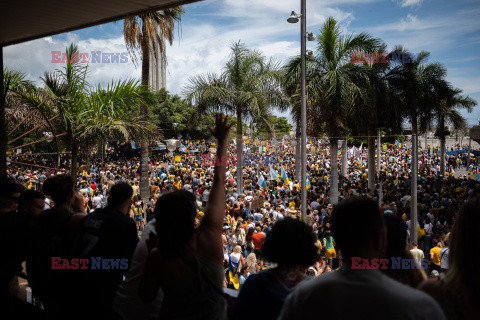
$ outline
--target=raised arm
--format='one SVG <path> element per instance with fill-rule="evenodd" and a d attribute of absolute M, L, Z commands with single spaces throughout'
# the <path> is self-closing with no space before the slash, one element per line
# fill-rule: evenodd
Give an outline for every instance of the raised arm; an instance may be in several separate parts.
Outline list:
<path fill-rule="evenodd" d="M 215 130 L 208 128 L 217 139 L 217 161 L 215 161 L 215 168 L 212 188 L 208 199 L 206 212 L 198 231 L 198 250 L 204 257 L 220 265 L 223 265 L 223 248 L 221 235 L 222 233 L 225 214 L 225 180 L 227 160 L 228 134 L 233 124 L 228 124 L 228 117 L 221 114 L 216 114 L 216 125 Z"/>

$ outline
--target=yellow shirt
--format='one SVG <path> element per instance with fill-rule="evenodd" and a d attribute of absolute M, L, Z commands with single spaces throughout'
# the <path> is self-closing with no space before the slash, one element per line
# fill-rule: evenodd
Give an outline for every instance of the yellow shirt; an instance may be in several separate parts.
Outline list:
<path fill-rule="evenodd" d="M 180 190 L 182 186 L 180 179 L 179 181 L 178 181 L 172 184 L 176 187 L 176 188 Z"/>
<path fill-rule="evenodd" d="M 318 249 L 317 254 L 319 255 L 321 254 L 322 246 L 322 244 L 320 240 L 318 238 L 317 241 Z"/>
<path fill-rule="evenodd" d="M 436 246 L 430 250 L 430 254 L 432 255 L 433 253 L 432 263 L 436 265 L 440 266 L 440 248 Z"/>
<path fill-rule="evenodd" d="M 417 225 L 417 235 L 419 239 L 423 236 L 425 235 L 425 229 L 421 229 L 419 225 Z"/>

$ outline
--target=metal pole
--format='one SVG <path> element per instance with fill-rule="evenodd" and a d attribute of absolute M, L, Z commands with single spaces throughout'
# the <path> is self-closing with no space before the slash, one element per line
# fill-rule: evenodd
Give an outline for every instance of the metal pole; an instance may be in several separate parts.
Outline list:
<path fill-rule="evenodd" d="M 5 111 L 5 97 L 4 78 L 3 55 L 3 46 L 0 45 L 0 180 L 3 180 L 7 178 L 7 160 L 6 156 L 7 140 L 6 132 Z"/>
<path fill-rule="evenodd" d="M 468 170 L 470 165 L 470 161 L 471 145 L 471 139 L 469 136 L 469 144 L 468 148 L 467 161 L 466 170 L 467 168 L 467 176 L 468 174 Z"/>
<path fill-rule="evenodd" d="M 418 170 L 418 144 L 417 135 L 413 133 L 412 138 L 412 152 L 411 175 L 412 179 L 411 184 L 411 205 L 410 228 L 410 242 L 418 242 L 417 235 L 417 223 L 418 225 L 417 216 L 417 192 Z"/>
<path fill-rule="evenodd" d="M 306 221 L 307 200 L 306 179 L 306 0 L 301 0 L 301 164 L 301 211 L 302 221 Z"/>
<path fill-rule="evenodd" d="M 381 132 L 379 128 L 377 131 L 377 171 L 378 179 L 380 182 L 380 178 L 381 160 Z"/>

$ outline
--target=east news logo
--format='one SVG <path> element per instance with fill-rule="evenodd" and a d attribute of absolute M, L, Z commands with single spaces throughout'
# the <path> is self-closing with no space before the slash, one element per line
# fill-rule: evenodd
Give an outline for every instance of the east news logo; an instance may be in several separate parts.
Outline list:
<path fill-rule="evenodd" d="M 123 270 L 128 269 L 128 258 L 118 259 L 109 259 L 98 257 L 92 257 L 91 259 L 85 258 L 75 258 L 69 259 L 58 257 L 51 257 L 52 264 L 51 265 L 51 269 L 58 270 L 60 269 L 65 270 L 89 269 L 94 270 Z"/>
<path fill-rule="evenodd" d="M 52 55 L 51 63 L 64 63 L 68 62 L 75 63 L 127 63 L 128 61 L 128 52 L 111 52 L 91 51 L 91 53 L 83 52 L 76 52 L 72 53 L 70 61 L 66 52 L 56 51 L 51 51 L 51 57 Z"/>

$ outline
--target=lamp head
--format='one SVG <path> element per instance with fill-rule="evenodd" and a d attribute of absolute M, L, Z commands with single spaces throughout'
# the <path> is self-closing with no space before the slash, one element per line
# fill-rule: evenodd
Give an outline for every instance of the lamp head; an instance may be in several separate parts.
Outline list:
<path fill-rule="evenodd" d="M 315 34 L 312 32 L 307 32 L 307 37 L 308 41 L 314 41 L 316 38 Z"/>
<path fill-rule="evenodd" d="M 291 14 L 291 16 L 286 20 L 290 23 L 297 23 L 299 20 L 298 16 L 293 10 Z"/>
<path fill-rule="evenodd" d="M 175 151 L 177 147 L 177 144 L 178 140 L 174 139 L 169 139 L 165 141 L 166 143 L 167 150 L 171 152 Z"/>

